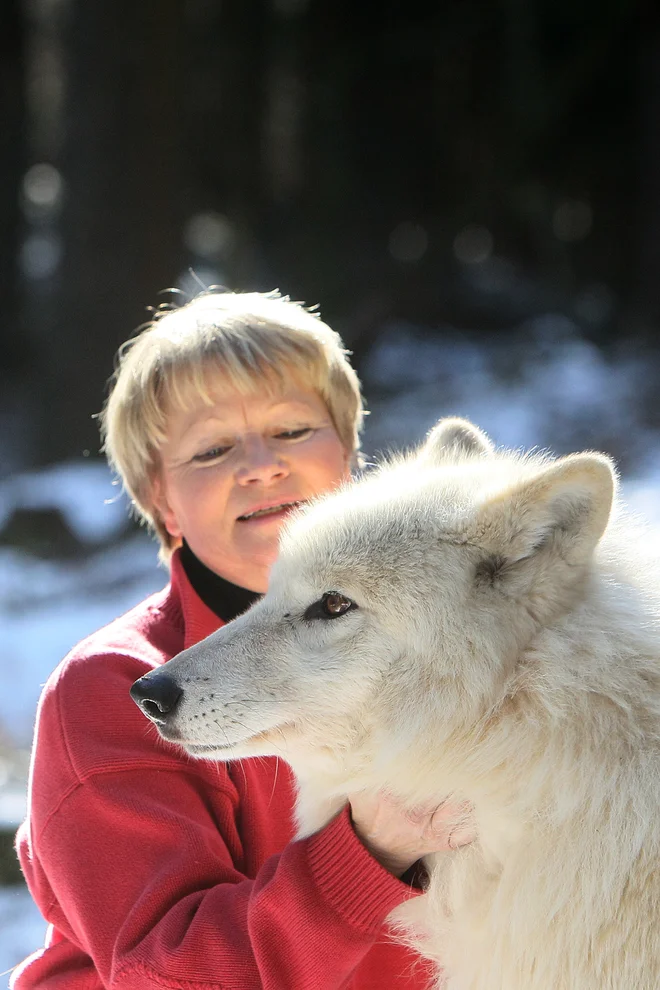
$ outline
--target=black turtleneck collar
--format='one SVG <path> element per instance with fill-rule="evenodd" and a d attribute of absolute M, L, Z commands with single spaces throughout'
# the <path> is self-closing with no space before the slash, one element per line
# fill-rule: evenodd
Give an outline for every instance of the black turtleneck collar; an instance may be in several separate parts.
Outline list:
<path fill-rule="evenodd" d="M 244 612 L 256 601 L 262 597 L 260 594 L 236 585 L 215 573 L 197 558 L 185 541 L 183 541 L 180 556 L 182 566 L 193 588 L 202 601 L 221 619 L 228 622 Z"/>

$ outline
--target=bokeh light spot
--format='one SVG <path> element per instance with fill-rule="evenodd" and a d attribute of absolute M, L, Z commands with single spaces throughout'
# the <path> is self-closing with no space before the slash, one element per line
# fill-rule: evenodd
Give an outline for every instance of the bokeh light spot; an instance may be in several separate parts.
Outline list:
<path fill-rule="evenodd" d="M 183 237 L 186 247 L 194 254 L 202 258 L 211 258 L 229 255 L 233 249 L 235 238 L 234 228 L 231 222 L 223 215 L 213 211 L 202 211 L 190 217 L 185 226 Z"/>
<path fill-rule="evenodd" d="M 573 199 L 568 199 L 561 202 L 555 209 L 552 220 L 553 231 L 558 240 L 565 242 L 573 242 L 585 239 L 591 231 L 593 220 L 593 212 L 590 204 L 583 200 Z"/>
<path fill-rule="evenodd" d="M 62 253 L 62 243 L 60 238 L 53 233 L 45 232 L 30 234 L 22 244 L 19 256 L 19 265 L 24 275 L 30 279 L 44 279 L 53 275 L 60 264 Z"/>
<path fill-rule="evenodd" d="M 426 252 L 428 245 L 428 236 L 424 227 L 416 223 L 405 221 L 396 226 L 390 234 L 388 244 L 390 254 L 395 260 L 406 263 L 413 263 L 419 261 Z"/>
<path fill-rule="evenodd" d="M 60 205 L 63 196 L 64 186 L 63 179 L 59 170 L 49 163 L 39 163 L 30 167 L 23 177 L 22 192 L 27 213 L 41 216 L 56 211 Z"/>
<path fill-rule="evenodd" d="M 488 259 L 492 253 L 494 244 L 492 234 L 484 225 L 471 224 L 464 227 L 456 236 L 453 243 L 453 251 L 456 259 L 465 264 L 478 264 Z"/>

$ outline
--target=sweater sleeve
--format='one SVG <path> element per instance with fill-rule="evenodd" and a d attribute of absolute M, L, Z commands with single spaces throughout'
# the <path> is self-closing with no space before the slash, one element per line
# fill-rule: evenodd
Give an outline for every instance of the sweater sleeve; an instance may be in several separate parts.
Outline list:
<path fill-rule="evenodd" d="M 92 715 L 71 704 L 62 712 L 66 691 L 60 683 L 42 705 L 33 784 L 30 838 L 21 854 L 31 887 L 47 918 L 69 942 L 91 958 L 107 990 L 141 990 L 179 988 L 239 990 L 312 988 L 326 990 L 343 986 L 378 937 L 387 914 L 412 892 L 379 866 L 356 837 L 346 809 L 317 834 L 290 844 L 266 861 L 252 880 L 240 872 L 241 840 L 237 825 L 236 794 L 225 768 L 218 767 L 215 787 L 196 765 L 174 757 L 165 748 L 145 743 L 150 727 L 128 709 L 132 729 L 109 734 L 105 720 L 114 696 L 105 679 L 106 710 Z M 59 765 L 68 762 L 73 772 L 69 786 L 58 785 L 56 802 L 51 784 Z M 129 665 L 118 677 L 124 690 L 142 671 Z M 28 982 L 29 966 L 23 984 L 19 978 L 15 988 L 51 986 L 47 981 Z M 101 757 L 108 738 L 118 740 L 111 759 Z M 84 743 L 98 754 L 93 762 L 78 750 Z"/>

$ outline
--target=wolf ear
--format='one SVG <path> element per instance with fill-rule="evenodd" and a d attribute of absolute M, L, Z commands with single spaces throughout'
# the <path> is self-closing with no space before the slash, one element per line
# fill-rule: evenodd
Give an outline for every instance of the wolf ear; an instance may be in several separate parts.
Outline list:
<path fill-rule="evenodd" d="M 616 487 L 616 472 L 612 460 L 603 454 L 585 453 L 564 457 L 544 469 L 535 477 L 501 494 L 482 507 L 480 518 L 498 545 L 497 552 L 505 554 L 509 565 L 536 558 L 544 551 L 555 551 L 565 563 L 573 567 L 586 564 L 607 527 Z"/>
<path fill-rule="evenodd" d="M 428 435 L 425 442 L 420 451 L 420 456 L 426 461 L 433 464 L 439 464 L 451 459 L 457 459 L 471 455 L 483 456 L 492 453 L 493 446 L 485 434 L 470 422 L 464 419 L 456 417 L 448 417 L 440 420 Z"/>

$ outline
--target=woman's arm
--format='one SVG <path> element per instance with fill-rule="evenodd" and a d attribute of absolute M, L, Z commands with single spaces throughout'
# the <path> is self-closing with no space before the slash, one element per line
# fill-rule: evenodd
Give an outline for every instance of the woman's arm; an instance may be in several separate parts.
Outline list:
<path fill-rule="evenodd" d="M 231 779 L 224 766 L 213 768 L 213 786 L 207 769 L 180 758 L 158 741 L 129 699 L 123 708 L 119 701 L 136 675 L 136 661 L 125 657 L 104 657 L 94 685 L 89 664 L 64 673 L 45 696 L 41 706 L 33 772 L 29 834 L 24 833 L 21 856 L 35 898 L 64 940 L 92 958 L 106 988 L 145 990 L 152 988 L 223 988 L 227 990 L 310 988 L 330 990 L 342 986 L 379 936 L 386 915 L 413 892 L 378 864 L 355 835 L 347 809 L 317 834 L 289 845 L 278 855 L 271 856 L 251 880 L 240 872 L 243 823 Z M 30 987 L 49 988 L 48 950 L 18 978 L 17 990 Z"/>

